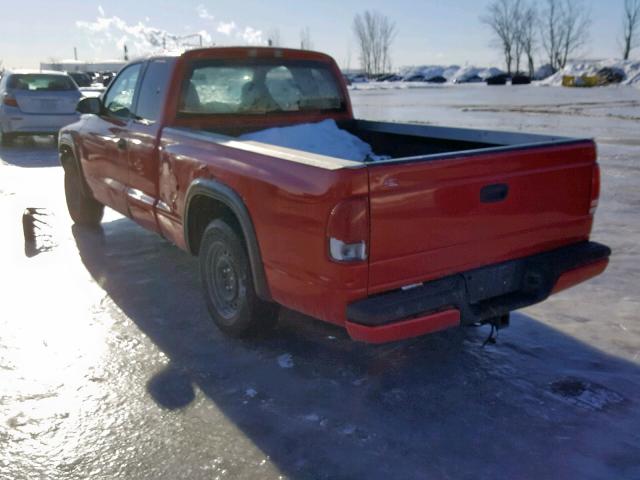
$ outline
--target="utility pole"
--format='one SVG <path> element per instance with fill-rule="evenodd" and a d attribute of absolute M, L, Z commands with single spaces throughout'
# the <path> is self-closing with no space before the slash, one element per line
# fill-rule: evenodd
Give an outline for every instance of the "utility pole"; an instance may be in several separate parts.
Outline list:
<path fill-rule="evenodd" d="M 77 49 L 74 45 L 74 59 L 77 61 L 78 60 Z"/>
<path fill-rule="evenodd" d="M 124 48 L 124 61 L 128 61 L 129 59 L 128 53 L 128 49 L 125 43 Z"/>

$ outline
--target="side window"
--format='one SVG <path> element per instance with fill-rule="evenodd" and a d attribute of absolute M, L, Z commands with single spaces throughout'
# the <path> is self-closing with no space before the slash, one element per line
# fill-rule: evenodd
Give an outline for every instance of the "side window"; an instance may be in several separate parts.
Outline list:
<path fill-rule="evenodd" d="M 150 62 L 144 74 L 140 89 L 139 97 L 136 109 L 136 115 L 141 118 L 152 121 L 158 121 L 168 86 L 171 69 L 171 63 L 166 60 L 155 60 Z"/>
<path fill-rule="evenodd" d="M 135 89 L 142 64 L 135 64 L 128 67 L 117 76 L 104 98 L 104 104 L 105 108 L 110 114 L 118 117 L 125 118 L 130 115 L 134 97 Z"/>

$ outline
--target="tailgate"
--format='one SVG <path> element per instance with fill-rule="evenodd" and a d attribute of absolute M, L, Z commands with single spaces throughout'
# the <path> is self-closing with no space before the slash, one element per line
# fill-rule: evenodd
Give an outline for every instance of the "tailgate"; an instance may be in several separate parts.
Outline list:
<path fill-rule="evenodd" d="M 370 197 L 370 261 L 369 294 L 376 293 L 511 259 L 529 255 L 587 239 L 592 225 L 590 210 L 592 181 L 596 158 L 595 146 L 592 141 L 575 141 L 570 143 L 503 149 L 489 153 L 466 154 L 375 164 L 369 165 Z"/>

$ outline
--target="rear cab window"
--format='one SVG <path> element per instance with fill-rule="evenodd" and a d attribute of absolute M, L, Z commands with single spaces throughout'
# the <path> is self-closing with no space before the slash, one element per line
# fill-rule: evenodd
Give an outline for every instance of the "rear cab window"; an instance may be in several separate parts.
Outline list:
<path fill-rule="evenodd" d="M 271 113 L 322 112 L 345 112 L 346 103 L 338 83 L 329 64 L 321 61 L 268 59 L 245 59 L 241 60 L 204 60 L 194 61 L 189 67 L 182 86 L 178 109 L 180 115 L 203 115 L 250 114 L 262 115 Z"/>
<path fill-rule="evenodd" d="M 71 91 L 78 89 L 70 77 L 64 75 L 42 74 L 14 74 L 9 78 L 7 87 L 14 90 L 33 91 Z"/>

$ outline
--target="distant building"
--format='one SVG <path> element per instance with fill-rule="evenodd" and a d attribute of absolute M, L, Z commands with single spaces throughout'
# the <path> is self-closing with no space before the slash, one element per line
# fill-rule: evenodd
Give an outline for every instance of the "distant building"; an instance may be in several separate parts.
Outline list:
<path fill-rule="evenodd" d="M 120 60 L 108 60 L 91 62 L 76 60 L 60 60 L 62 61 L 48 62 L 40 62 L 40 70 L 68 71 L 73 72 L 95 72 L 112 71 L 117 72 L 127 63 Z"/>

